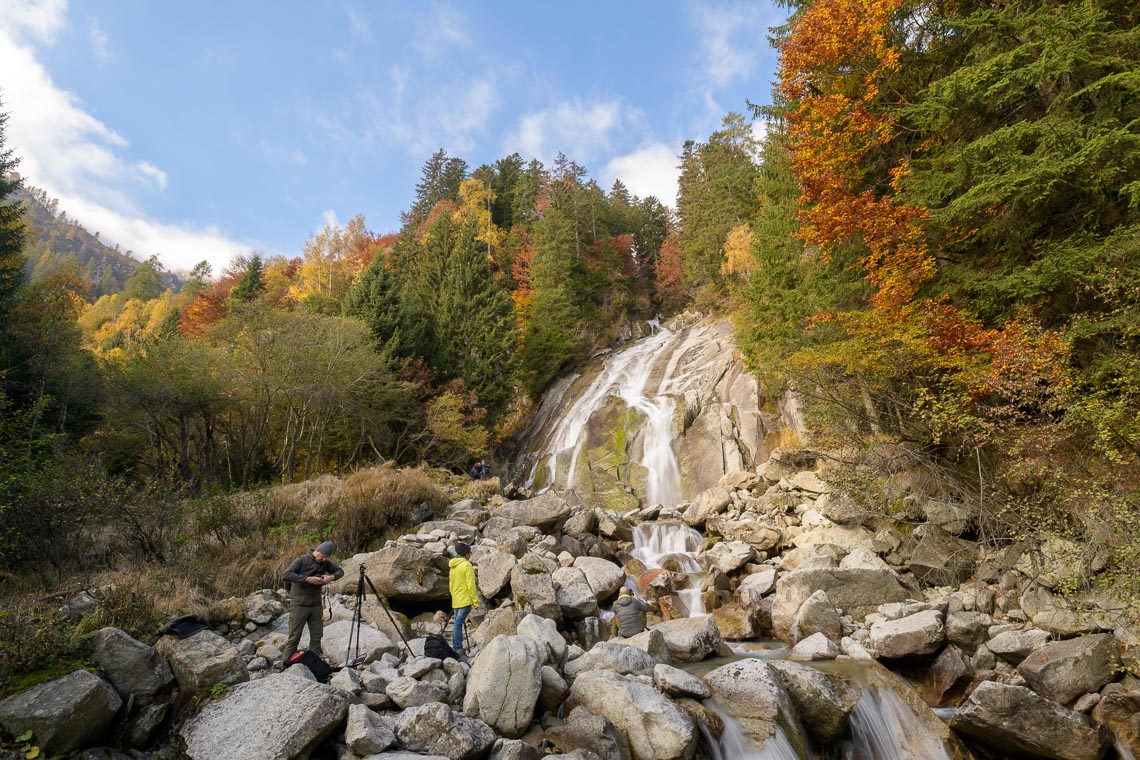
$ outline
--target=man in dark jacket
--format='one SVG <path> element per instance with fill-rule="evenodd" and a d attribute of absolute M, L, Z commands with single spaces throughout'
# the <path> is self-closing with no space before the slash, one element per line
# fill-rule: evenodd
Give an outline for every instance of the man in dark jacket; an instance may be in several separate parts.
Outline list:
<path fill-rule="evenodd" d="M 287 642 L 283 651 L 283 662 L 287 663 L 295 653 L 306 624 L 309 631 L 309 651 L 321 657 L 321 641 L 323 634 L 323 623 L 321 597 L 321 587 L 344 576 L 344 571 L 329 559 L 336 549 L 331 541 L 325 541 L 309 553 L 298 557 L 291 563 L 282 576 L 283 581 L 290 585 L 290 616 Z"/>
<path fill-rule="evenodd" d="M 628 588 L 622 587 L 618 600 L 613 603 L 614 616 L 612 633 L 617 633 L 624 638 L 635 636 L 645 630 L 645 624 L 643 614 L 648 608 L 644 602 L 631 595 Z"/>

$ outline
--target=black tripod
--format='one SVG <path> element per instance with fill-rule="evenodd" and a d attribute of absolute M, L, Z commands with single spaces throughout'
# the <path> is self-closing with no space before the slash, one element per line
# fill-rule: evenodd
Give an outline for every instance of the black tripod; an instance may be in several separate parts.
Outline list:
<path fill-rule="evenodd" d="M 362 564 L 355 593 L 355 606 L 345 659 L 345 666 L 351 666 L 363 664 L 363 657 L 359 654 L 360 642 L 360 630 L 362 619 L 362 608 L 365 597 L 365 582 L 372 592 L 392 623 L 393 628 L 399 635 L 410 656 L 415 656 L 399 625 L 393 616 L 385 601 L 366 574 L 366 566 Z M 357 654 L 357 658 L 352 658 L 354 635 Z"/>

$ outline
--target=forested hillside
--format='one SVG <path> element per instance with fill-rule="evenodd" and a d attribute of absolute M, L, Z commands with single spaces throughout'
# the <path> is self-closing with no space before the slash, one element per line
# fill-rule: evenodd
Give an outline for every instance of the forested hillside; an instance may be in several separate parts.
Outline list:
<path fill-rule="evenodd" d="M 121 252 L 117 246 L 111 247 L 100 240 L 98 231 L 92 234 L 76 221 L 68 217 L 66 209 L 61 208 L 58 200 L 50 197 L 43 191 L 30 186 L 22 186 L 13 193 L 12 199 L 23 207 L 27 233 L 25 252 L 27 276 L 32 282 L 42 280 L 61 267 L 77 266 L 90 286 L 90 295 L 95 298 L 121 291 L 125 283 L 140 266 L 140 262 L 131 256 L 132 252 Z M 162 279 L 165 285 L 176 290 L 182 285 L 180 278 L 173 273 L 163 272 Z"/>

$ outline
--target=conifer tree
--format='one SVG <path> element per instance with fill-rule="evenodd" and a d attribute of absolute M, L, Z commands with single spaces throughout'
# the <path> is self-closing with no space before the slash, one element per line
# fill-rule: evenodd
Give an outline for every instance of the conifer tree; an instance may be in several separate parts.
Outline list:
<path fill-rule="evenodd" d="M 244 272 L 231 291 L 229 298 L 232 303 L 247 303 L 253 301 L 265 290 L 264 275 L 264 264 L 260 255 L 254 254 L 247 262 Z"/>
<path fill-rule="evenodd" d="M 21 178 L 14 172 L 19 162 L 12 148 L 6 148 L 5 134 L 8 114 L 2 110 L 4 104 L 0 100 L 0 320 L 6 314 L 24 280 L 25 257 L 23 252 L 26 234 L 22 209 L 13 197 L 21 185 Z"/>

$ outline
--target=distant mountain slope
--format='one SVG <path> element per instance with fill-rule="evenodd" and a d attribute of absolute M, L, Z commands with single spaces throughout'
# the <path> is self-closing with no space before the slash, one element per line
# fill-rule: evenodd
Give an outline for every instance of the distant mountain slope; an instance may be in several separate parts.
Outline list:
<path fill-rule="evenodd" d="M 28 274 L 33 280 L 45 277 L 64 263 L 75 262 L 87 275 L 92 287 L 92 299 L 121 291 L 125 283 L 138 267 L 139 261 L 100 240 L 98 231 L 94 235 L 66 215 L 66 211 L 58 208 L 58 202 L 36 187 L 26 186 L 13 195 L 15 200 L 23 204 L 29 231 L 29 240 L 25 250 Z M 182 286 L 182 279 L 172 273 L 163 273 L 164 284 L 176 290 Z"/>

